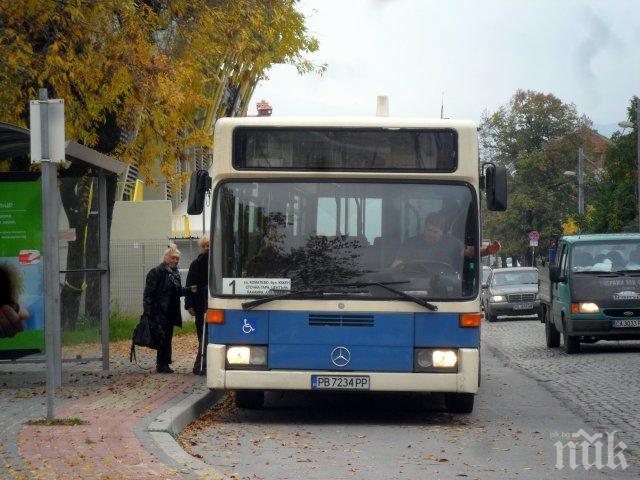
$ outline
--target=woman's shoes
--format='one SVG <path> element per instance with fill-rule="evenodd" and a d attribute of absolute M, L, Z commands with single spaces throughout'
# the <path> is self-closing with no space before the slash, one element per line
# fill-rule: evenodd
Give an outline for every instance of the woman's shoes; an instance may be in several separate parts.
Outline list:
<path fill-rule="evenodd" d="M 167 365 L 157 365 L 156 370 L 157 373 L 168 373 L 166 374 L 174 373 L 174 370 L 172 369 Z"/>

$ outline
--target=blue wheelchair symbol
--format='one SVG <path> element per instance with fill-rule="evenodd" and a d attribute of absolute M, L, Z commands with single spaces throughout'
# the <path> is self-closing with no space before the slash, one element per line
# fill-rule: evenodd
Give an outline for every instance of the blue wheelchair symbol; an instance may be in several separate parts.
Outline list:
<path fill-rule="evenodd" d="M 250 334 L 254 332 L 255 330 L 255 326 L 253 322 L 255 322 L 256 321 L 247 320 L 249 319 L 245 318 L 243 320 L 242 330 L 244 334 Z"/>

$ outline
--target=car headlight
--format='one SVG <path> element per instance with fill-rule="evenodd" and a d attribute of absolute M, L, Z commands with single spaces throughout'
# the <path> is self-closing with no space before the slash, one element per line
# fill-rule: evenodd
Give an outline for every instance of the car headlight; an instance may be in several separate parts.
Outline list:
<path fill-rule="evenodd" d="M 232 367 L 267 367 L 267 346 L 228 346 L 226 354 L 227 362 L 227 366 Z"/>
<path fill-rule="evenodd" d="M 494 295 L 492 296 L 491 296 L 489 301 L 492 303 L 496 303 L 505 302 L 506 300 L 505 296 L 501 295 Z"/>
<path fill-rule="evenodd" d="M 599 313 L 599 307 L 596 303 L 590 302 L 582 302 L 578 303 L 571 303 L 571 313 Z"/>

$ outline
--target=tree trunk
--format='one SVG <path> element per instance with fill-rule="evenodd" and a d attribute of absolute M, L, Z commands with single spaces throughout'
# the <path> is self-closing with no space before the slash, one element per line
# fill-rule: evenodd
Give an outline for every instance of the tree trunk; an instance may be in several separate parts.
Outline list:
<path fill-rule="evenodd" d="M 101 296 L 100 287 L 100 274 L 95 273 L 87 275 L 87 286 L 85 298 L 85 312 L 94 322 L 99 323 L 100 313 L 100 300 Z M 97 268 L 100 260 L 99 249 L 100 244 L 99 231 L 99 215 L 90 215 L 89 238 L 86 257 L 87 259 L 87 268 Z M 103 240 L 109 245 L 110 237 L 110 230 L 114 206 L 117 187 L 117 179 L 113 176 L 109 176 L 106 181 L 107 195 L 107 238 Z M 92 210 L 99 212 L 97 191 L 93 203 Z"/>
<path fill-rule="evenodd" d="M 70 229 L 75 229 L 76 235 L 76 240 L 68 243 L 66 270 L 75 270 L 85 268 L 84 235 L 87 224 L 87 206 L 91 185 L 96 180 L 86 174 L 80 177 L 65 177 L 60 180 L 60 193 L 62 204 L 68 219 Z M 79 315 L 79 310 L 81 295 L 85 288 L 85 275 L 81 273 L 65 273 L 61 293 L 61 321 L 63 330 L 70 330 L 75 328 Z"/>

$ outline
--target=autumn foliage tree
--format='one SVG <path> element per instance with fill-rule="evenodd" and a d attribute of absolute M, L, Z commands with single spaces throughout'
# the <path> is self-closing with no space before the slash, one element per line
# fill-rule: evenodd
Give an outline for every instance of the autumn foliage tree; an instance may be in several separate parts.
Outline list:
<path fill-rule="evenodd" d="M 533 230 L 541 232 L 539 248 L 546 249 L 552 236 L 562 232 L 562 224 L 571 216 L 575 217 L 577 209 L 575 183 L 562 175 L 564 171 L 576 169 L 578 148 L 583 147 L 587 153 L 592 151 L 590 120 L 584 116 L 579 115 L 574 105 L 565 103 L 553 95 L 539 92 L 518 90 L 508 103 L 492 113 L 485 113 L 480 128 L 481 157 L 483 161 L 492 161 L 506 166 L 509 173 L 509 202 L 507 212 L 485 212 L 483 220 L 485 238 L 497 238 L 501 240 L 505 252 L 525 258 L 530 253 L 528 233 Z"/>
<path fill-rule="evenodd" d="M 37 98 L 38 88 L 48 87 L 50 97 L 65 99 L 66 137 L 128 162 L 136 162 L 147 180 L 153 180 L 151 167 L 159 163 L 162 174 L 179 185 L 180 178 L 174 178 L 176 161 L 184 161 L 189 148 L 211 148 L 213 123 L 221 116 L 245 114 L 255 84 L 274 63 L 290 63 L 301 73 L 323 70 L 323 66 L 314 65 L 304 56 L 318 49 L 318 41 L 307 33 L 304 16 L 295 9 L 298 0 L 76 0 L 70 1 L 40 0 L 13 0 L 0 3 L 0 121 L 28 126 L 28 100 Z M 75 178 L 61 183 L 63 202 L 72 227 L 82 233 L 89 224 L 92 196 L 92 173 L 72 171 L 60 174 Z M 62 297 L 69 310 L 63 317 L 73 323 L 84 281 L 78 274 L 68 274 Z M 69 246 L 67 269 L 89 267 L 85 242 L 72 242 Z M 29 168 L 27 158 L 21 158 L 0 165 L 16 170 Z"/>
<path fill-rule="evenodd" d="M 598 186 L 597 192 L 587 212 L 586 220 L 588 231 L 602 233 L 638 231 L 638 217 L 636 197 L 636 189 L 638 170 L 637 160 L 638 156 L 636 109 L 636 102 L 640 102 L 640 98 L 633 97 L 628 108 L 628 118 L 634 126 L 629 132 L 615 132 L 611 138 L 613 144 L 605 151 L 604 164 L 605 174 Z"/>

